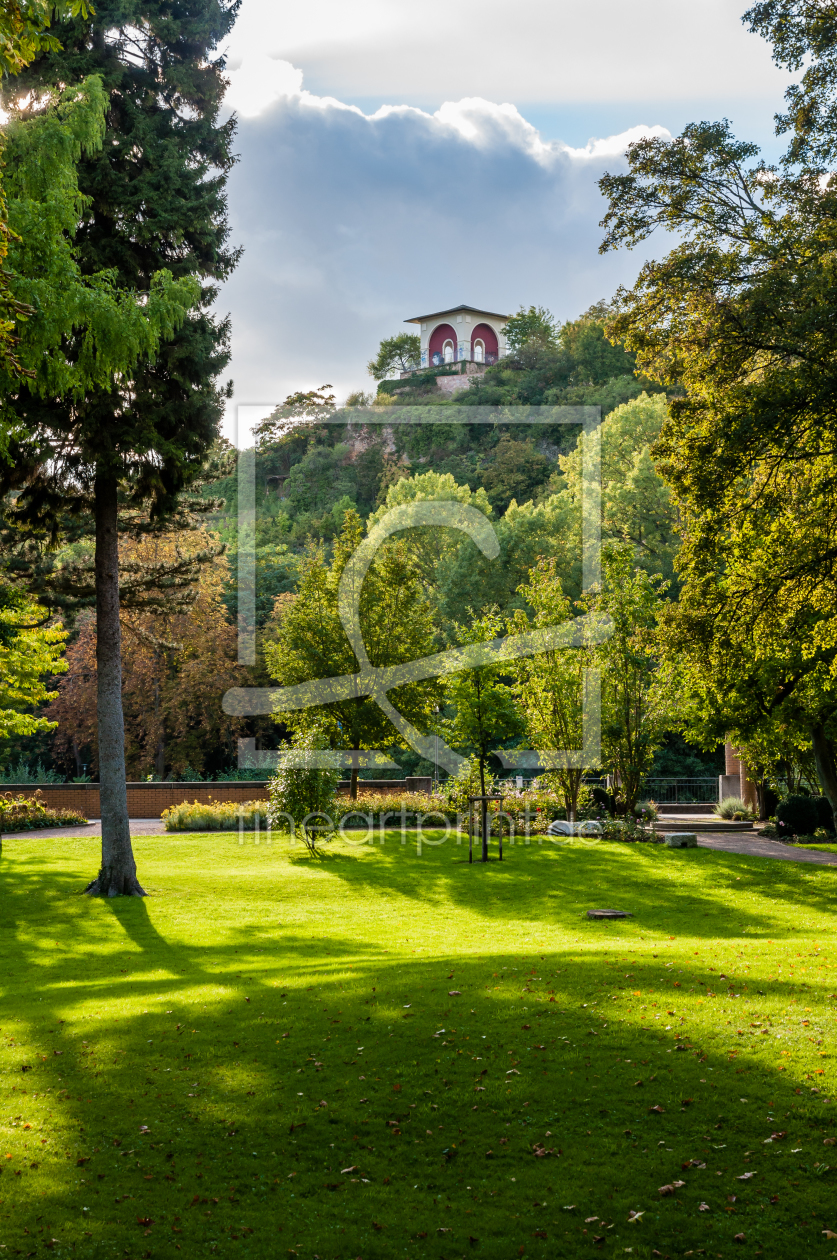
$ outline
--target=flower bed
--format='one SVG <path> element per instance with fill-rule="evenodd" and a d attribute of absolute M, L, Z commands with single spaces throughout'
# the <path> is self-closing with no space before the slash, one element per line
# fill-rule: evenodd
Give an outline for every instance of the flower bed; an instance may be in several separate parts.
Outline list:
<path fill-rule="evenodd" d="M 50 809 L 46 804 L 40 791 L 35 791 L 31 796 L 20 795 L 15 796 L 11 793 L 0 793 L 0 834 L 33 829 L 67 826 L 89 825 L 89 820 L 77 811 L 69 809 Z"/>
<path fill-rule="evenodd" d="M 260 828 L 267 828 L 268 801 L 224 802 L 211 800 L 207 804 L 196 801 L 183 803 L 166 808 L 161 815 L 166 831 L 223 831 L 254 830 L 258 819 Z"/>
<path fill-rule="evenodd" d="M 468 826 L 468 808 L 461 809 L 441 795 L 418 793 L 405 793 L 398 796 L 360 790 L 356 802 L 343 795 L 336 796 L 329 812 L 336 828 L 349 832 L 368 828 L 381 829 L 382 823 L 390 830 L 423 828 L 429 830 L 459 825 L 464 829 Z M 162 815 L 166 831 L 254 831 L 257 817 L 260 831 L 267 831 L 269 801 L 261 800 L 241 803 L 216 801 L 202 802 L 184 802 L 166 809 Z M 544 836 L 551 821 L 566 817 L 566 811 L 554 795 L 546 792 L 525 792 L 504 797 L 502 812 L 503 836 Z M 625 842 L 649 842 L 657 839 L 652 832 L 628 820 L 600 818 L 601 839 Z M 489 813 L 494 819 L 499 811 L 499 802 L 490 802 Z M 495 835 L 498 823 L 494 820 L 491 833 Z"/>

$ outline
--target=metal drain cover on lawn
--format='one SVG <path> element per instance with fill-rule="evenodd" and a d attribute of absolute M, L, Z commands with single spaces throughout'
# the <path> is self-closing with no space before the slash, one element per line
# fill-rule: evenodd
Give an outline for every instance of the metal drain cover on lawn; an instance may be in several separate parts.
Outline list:
<path fill-rule="evenodd" d="M 601 908 L 602 909 L 591 909 L 586 912 L 587 917 L 593 919 L 618 919 L 630 917 L 634 917 L 630 912 L 626 912 L 621 910 Z"/>

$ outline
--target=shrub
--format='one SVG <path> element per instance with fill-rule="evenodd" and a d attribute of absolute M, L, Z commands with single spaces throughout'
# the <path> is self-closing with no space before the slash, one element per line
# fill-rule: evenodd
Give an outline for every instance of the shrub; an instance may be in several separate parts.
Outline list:
<path fill-rule="evenodd" d="M 67 809 L 51 809 L 46 805 L 41 792 L 37 791 L 30 797 L 21 796 L 13 797 L 11 793 L 0 793 L 0 833 L 51 827 L 87 825 L 89 820 L 78 811 Z"/>
<path fill-rule="evenodd" d="M 634 819 L 604 818 L 599 820 L 601 828 L 600 839 L 609 841 L 630 842 L 645 842 L 657 840 L 652 832 L 644 830 Z"/>
<path fill-rule="evenodd" d="M 455 775 L 449 776 L 441 787 L 442 795 L 450 808 L 463 814 L 467 814 L 469 808 L 468 797 L 482 794 L 478 757 L 473 756 L 465 760 Z M 485 786 L 486 794 L 491 794 L 496 791 L 494 778 L 486 769 L 485 776 Z"/>
<path fill-rule="evenodd" d="M 787 837 L 813 834 L 820 826 L 833 833 L 834 826 L 831 808 L 826 798 L 797 795 L 790 795 L 778 805 L 776 811 L 776 825 L 780 837 Z"/>
<path fill-rule="evenodd" d="M 56 771 L 45 769 L 41 761 L 37 761 L 33 767 L 21 756 L 16 765 L 10 763 L 0 774 L 0 784 L 25 785 L 42 783 L 47 784 L 58 784 L 66 782 L 64 776 Z"/>
<path fill-rule="evenodd" d="M 239 830 L 243 825 L 243 830 L 255 830 L 257 816 L 260 828 L 267 825 L 268 801 L 249 801 L 242 803 L 215 801 L 204 803 L 193 801 L 172 806 L 163 811 L 162 818 L 166 831 L 200 831 Z"/>
<path fill-rule="evenodd" d="M 824 829 L 830 834 L 834 835 L 834 813 L 830 803 L 826 797 L 821 796 L 813 798 L 817 804 L 818 814 L 818 827 Z"/>
<path fill-rule="evenodd" d="M 649 823 L 657 820 L 659 813 L 656 804 L 650 801 L 637 802 L 634 807 L 633 814 L 637 821 L 643 823 Z"/>
<path fill-rule="evenodd" d="M 615 797 L 605 789 L 599 786 L 593 786 L 591 789 L 591 795 L 594 803 L 597 808 L 611 816 L 615 816 L 616 808 Z"/>
<path fill-rule="evenodd" d="M 716 806 L 715 816 L 721 819 L 729 821 L 753 821 L 756 815 L 743 799 L 739 797 L 732 796 L 726 798 Z"/>
<path fill-rule="evenodd" d="M 319 839 L 330 839 L 333 835 L 335 806 L 339 772 L 335 769 L 320 769 L 315 764 L 317 752 L 325 748 L 327 742 L 319 732 L 313 731 L 296 736 L 291 747 L 294 754 L 294 763 L 281 766 L 269 784 L 270 803 L 268 817 L 272 828 L 289 823 L 292 836 L 299 830 L 308 849 L 314 854 Z"/>

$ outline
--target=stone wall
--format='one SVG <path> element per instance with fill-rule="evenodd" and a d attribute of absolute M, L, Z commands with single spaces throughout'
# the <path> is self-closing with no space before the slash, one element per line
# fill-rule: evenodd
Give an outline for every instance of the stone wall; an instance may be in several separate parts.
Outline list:
<path fill-rule="evenodd" d="M 242 802 L 266 797 L 266 781 L 224 783 L 128 783 L 127 788 L 129 818 L 159 818 L 164 810 L 172 805 L 195 801 L 205 804 L 211 801 L 230 802 Z M 1 791 L 27 796 L 39 790 L 48 808 L 76 810 L 89 819 L 100 818 L 99 784 L 71 784 L 12 785 L 4 786 Z"/>
<path fill-rule="evenodd" d="M 129 817 L 133 819 L 159 818 L 164 810 L 173 805 L 196 801 L 204 805 L 213 801 L 240 803 L 267 798 L 267 780 L 243 782 L 194 783 L 186 782 L 127 783 Z M 99 784 L 68 784 L 7 785 L 0 788 L 1 792 L 27 796 L 39 790 L 48 808 L 76 810 L 89 819 L 100 818 Z M 392 795 L 408 792 L 431 793 L 433 780 L 429 777 L 417 777 L 398 780 L 360 781 L 359 789 Z M 338 785 L 338 791 L 348 794 L 350 785 L 347 779 Z"/>

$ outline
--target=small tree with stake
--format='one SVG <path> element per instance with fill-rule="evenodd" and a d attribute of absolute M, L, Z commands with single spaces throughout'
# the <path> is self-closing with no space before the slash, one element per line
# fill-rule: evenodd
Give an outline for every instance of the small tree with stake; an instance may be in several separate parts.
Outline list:
<path fill-rule="evenodd" d="M 514 700 L 512 689 L 504 680 L 502 665 L 483 665 L 447 676 L 444 681 L 446 706 L 453 708 L 452 716 L 443 719 L 439 726 L 447 742 L 455 747 L 472 749 L 478 764 L 481 797 L 486 797 L 486 766 L 493 750 L 520 734 L 523 728 Z M 457 643 L 463 646 L 488 642 L 501 636 L 504 630 L 502 619 L 496 611 L 490 611 L 469 626 L 456 625 Z M 483 801 L 481 813 L 482 839 L 482 859 L 487 861 L 487 802 Z"/>
<path fill-rule="evenodd" d="M 318 767 L 317 752 L 328 748 L 328 739 L 317 727 L 296 735 L 293 741 L 288 764 L 281 766 L 269 784 L 270 802 L 268 816 L 271 827 L 277 827 L 283 822 L 291 822 L 294 834 L 298 829 L 311 854 L 315 853 L 318 839 L 329 836 L 335 830 L 332 813 L 339 777 L 339 770 Z"/>

